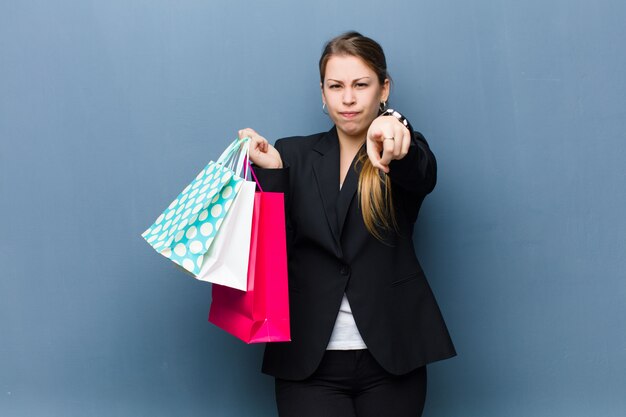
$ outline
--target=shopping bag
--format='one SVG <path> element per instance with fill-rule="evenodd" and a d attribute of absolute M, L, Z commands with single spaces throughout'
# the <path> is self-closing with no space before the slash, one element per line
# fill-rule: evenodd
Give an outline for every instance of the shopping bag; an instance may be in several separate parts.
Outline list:
<path fill-rule="evenodd" d="M 247 276 L 254 200 L 256 186 L 255 181 L 242 181 L 242 186 L 211 245 L 203 256 L 202 266 L 196 278 L 201 280 L 223 285 L 243 291 L 247 291 Z"/>
<path fill-rule="evenodd" d="M 252 223 L 252 230 L 248 271 L 248 291 L 244 292 L 216 284 L 212 285 L 212 301 L 209 314 L 209 321 L 224 330 L 247 343 L 276 342 L 290 341 L 288 285 L 284 206 L 284 197 L 282 193 L 258 192 L 255 195 Z"/>
<path fill-rule="evenodd" d="M 246 180 L 238 175 L 241 171 L 249 150 L 249 138 L 234 140 L 216 162 L 211 161 L 181 193 L 141 236 L 159 253 L 168 258 L 195 277 L 201 272 L 205 254 L 209 251 Z M 253 205 L 252 200 L 249 196 L 244 204 Z M 210 280 L 210 277 L 204 276 L 202 280 Z"/>

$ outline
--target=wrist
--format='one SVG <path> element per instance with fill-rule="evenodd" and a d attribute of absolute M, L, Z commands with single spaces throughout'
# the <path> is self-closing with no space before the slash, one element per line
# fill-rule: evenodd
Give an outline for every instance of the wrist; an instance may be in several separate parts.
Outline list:
<path fill-rule="evenodd" d="M 261 168 L 266 169 L 282 169 L 283 167 L 282 159 L 278 161 L 270 162 L 266 164 L 263 165 L 265 166 L 260 166 Z"/>
<path fill-rule="evenodd" d="M 381 116 L 389 116 L 394 117 L 406 128 L 411 132 L 411 129 L 410 124 L 406 118 L 399 112 L 396 110 L 389 108 L 382 113 Z"/>

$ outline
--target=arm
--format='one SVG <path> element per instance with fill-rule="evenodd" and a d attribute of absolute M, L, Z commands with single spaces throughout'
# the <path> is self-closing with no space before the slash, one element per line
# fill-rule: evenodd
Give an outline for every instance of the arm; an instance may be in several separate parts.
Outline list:
<path fill-rule="evenodd" d="M 251 152 L 251 160 L 255 165 L 254 170 L 260 185 L 265 192 L 280 192 L 285 193 L 285 198 L 287 196 L 289 188 L 290 172 L 289 165 L 283 165 L 282 158 L 281 159 L 280 167 L 272 168 L 265 168 L 257 164 L 252 156 L 252 150 Z M 279 139 L 274 146 L 276 151 L 280 156 L 281 142 Z"/>
<path fill-rule="evenodd" d="M 251 128 L 246 128 L 238 131 L 239 139 L 250 137 L 250 148 L 249 152 L 250 160 L 254 166 L 254 171 L 260 185 L 264 191 L 271 192 L 281 192 L 286 193 L 289 185 L 289 168 L 283 165 L 282 157 L 279 150 L 281 147 L 280 140 L 276 142 L 276 147 L 271 146 L 268 141 Z"/>
<path fill-rule="evenodd" d="M 388 174 L 392 182 L 408 190 L 422 194 L 428 194 L 435 187 L 437 167 L 435 158 L 422 134 L 414 131 L 406 119 L 397 112 L 393 111 L 393 115 L 383 114 L 373 121 L 367 133 L 367 149 L 370 160 L 375 167 Z"/>
<path fill-rule="evenodd" d="M 295 236 L 295 231 L 294 224 L 290 215 L 291 200 L 290 195 L 290 168 L 288 162 L 283 163 L 281 158 L 280 168 L 263 168 L 259 166 L 254 162 L 251 150 L 251 159 L 255 164 L 253 169 L 258 181 L 264 192 L 276 192 L 283 193 L 284 198 L 285 216 L 285 225 L 287 241 L 288 254 Z M 275 143 L 275 150 L 280 156 L 282 149 L 281 139 Z"/>
<path fill-rule="evenodd" d="M 404 188 L 424 194 L 428 194 L 434 189 L 437 177 L 437 167 L 436 160 L 427 143 L 423 135 L 420 132 L 412 131 L 411 140 L 408 152 L 402 159 L 392 160 L 389 166 L 390 170 L 389 175 L 392 181 Z"/>

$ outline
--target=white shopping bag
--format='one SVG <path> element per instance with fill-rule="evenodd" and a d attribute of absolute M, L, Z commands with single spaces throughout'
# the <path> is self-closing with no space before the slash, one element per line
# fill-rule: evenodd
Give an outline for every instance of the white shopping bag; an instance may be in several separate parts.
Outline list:
<path fill-rule="evenodd" d="M 249 137 L 233 141 L 222 154 L 216 162 L 210 162 L 142 235 L 145 240 L 159 253 L 169 259 L 199 280 L 217 283 L 246 291 L 247 275 L 255 183 L 248 181 Z M 246 189 L 245 196 L 238 198 L 242 189 Z M 227 229 L 221 234 L 222 226 Z"/>
<path fill-rule="evenodd" d="M 243 181 L 241 189 L 235 198 L 213 242 L 203 257 L 201 269 L 196 278 L 202 280 L 244 291 L 247 289 L 248 266 L 250 247 L 252 220 L 256 183 L 252 181 Z"/>

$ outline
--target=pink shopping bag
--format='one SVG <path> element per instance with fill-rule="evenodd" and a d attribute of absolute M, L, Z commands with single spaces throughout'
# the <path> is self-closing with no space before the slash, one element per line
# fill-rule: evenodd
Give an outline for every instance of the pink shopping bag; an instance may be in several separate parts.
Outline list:
<path fill-rule="evenodd" d="M 288 285 L 284 206 L 284 197 L 283 193 L 263 192 L 255 193 L 248 271 L 248 287 L 246 292 L 216 284 L 212 284 L 212 301 L 209 314 L 209 321 L 219 327 L 247 343 L 278 342 L 290 341 Z"/>

